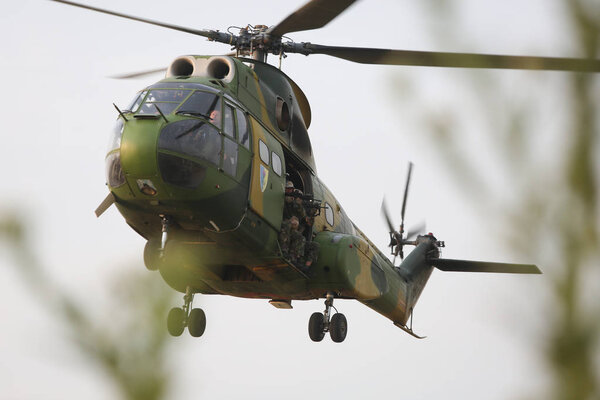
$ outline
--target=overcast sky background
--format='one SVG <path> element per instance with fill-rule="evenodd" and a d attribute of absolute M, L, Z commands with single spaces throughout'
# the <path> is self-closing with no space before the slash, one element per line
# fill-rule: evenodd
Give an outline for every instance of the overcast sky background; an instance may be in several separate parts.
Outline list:
<path fill-rule="evenodd" d="M 454 398 L 473 399 L 504 399 L 539 393 L 548 379 L 539 358 L 544 322 L 545 277 L 459 274 L 435 271 L 415 310 L 415 332 L 429 336 L 420 342 L 393 326 L 391 322 L 355 301 L 335 301 L 336 307 L 348 317 L 349 332 L 345 343 L 312 343 L 307 335 L 309 314 L 323 309 L 323 301 L 294 302 L 294 311 L 277 310 L 264 301 L 215 296 L 196 296 L 207 315 L 207 331 L 200 340 L 186 334 L 174 340 L 176 387 L 172 397 L 279 399 L 388 397 L 414 399 Z M 79 294 L 92 312 L 111 279 L 123 269 L 144 269 L 142 258 L 144 240 L 131 230 L 114 207 L 97 220 L 92 212 L 106 195 L 103 155 L 117 114 L 111 103 L 125 106 L 138 90 L 160 79 L 160 75 L 127 81 L 108 79 L 112 75 L 164 66 L 181 54 L 225 54 L 230 48 L 194 36 L 42 0 L 23 0 L 5 4 L 0 20 L 3 56 L 0 61 L 4 89 L 0 105 L 2 124 L 0 208 L 21 209 L 34 224 L 36 244 L 53 277 L 68 290 Z M 427 219 L 427 229 L 446 242 L 445 257 L 510 262 L 539 263 L 536 259 L 518 259 L 498 238 L 500 233 L 494 216 L 482 214 L 450 177 L 425 138 L 422 109 L 442 111 L 448 102 L 473 111 L 473 126 L 465 126 L 464 155 L 478 157 L 478 167 L 510 199 L 510 181 L 503 180 L 500 164 L 486 153 L 486 131 L 479 131 L 478 105 L 464 79 L 470 72 L 429 68 L 366 66 L 323 56 L 289 55 L 282 68 L 303 89 L 312 106 L 311 137 L 319 175 L 351 218 L 384 251 L 389 236 L 379 210 L 384 194 L 398 224 L 407 162 L 416 163 L 406 216 L 408 225 Z M 362 0 L 322 30 L 290 34 L 294 40 L 333 45 L 557 56 L 577 56 L 564 33 L 559 6 L 548 0 L 488 2 L 462 0 L 458 15 L 463 35 L 441 42 L 431 35 L 432 28 L 443 29 L 445 25 L 412 1 Z M 0 315 L 4 316 L 0 336 L 0 397 L 13 399 L 70 398 L 107 399 L 116 396 L 109 380 L 74 351 L 54 320 L 36 301 L 4 255 L 0 259 Z M 85 3 L 193 28 L 225 30 L 229 25 L 275 24 L 303 4 L 305 0 L 202 2 L 175 0 L 169 2 L 104 0 Z M 522 94 L 539 97 L 542 126 L 560 125 L 561 98 L 542 89 L 544 79 L 557 80 L 556 75 L 501 71 L 485 75 Z"/>

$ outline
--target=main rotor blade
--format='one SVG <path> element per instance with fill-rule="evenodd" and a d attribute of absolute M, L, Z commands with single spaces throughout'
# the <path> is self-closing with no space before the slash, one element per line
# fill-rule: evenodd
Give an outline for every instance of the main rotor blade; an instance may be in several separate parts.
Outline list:
<path fill-rule="evenodd" d="M 443 271 L 476 272 L 501 273 L 528 274 L 540 274 L 542 273 L 536 265 L 526 264 L 519 264 L 499 263 L 448 259 L 436 259 L 435 258 L 427 260 L 437 268 Z"/>
<path fill-rule="evenodd" d="M 133 20 L 150 24 L 155 25 L 166 28 L 180 31 L 210 38 L 212 38 L 213 34 L 212 31 L 202 30 L 197 30 L 152 20 L 133 16 L 112 11 L 94 7 L 69 1 L 61 0 L 49 0 L 52 1 L 57 2 L 94 11 Z"/>
<path fill-rule="evenodd" d="M 340 14 L 357 0 L 311 0 L 286 18 L 278 24 L 268 29 L 266 32 L 276 36 L 282 36 L 287 33 L 315 29 L 323 27 Z"/>
<path fill-rule="evenodd" d="M 409 162 L 409 164 L 406 183 L 405 188 L 403 201 L 401 213 L 401 233 L 403 233 L 405 211 L 406 209 L 406 205 L 409 186 L 412 172 L 413 164 L 412 162 Z"/>
<path fill-rule="evenodd" d="M 155 74 L 160 72 L 164 72 L 168 69 L 163 67 L 161 68 L 155 69 L 125 74 L 115 75 L 110 77 L 110 78 L 115 79 L 127 79 L 141 77 L 143 76 Z"/>
<path fill-rule="evenodd" d="M 301 53 L 306 55 L 315 54 L 322 54 L 340 58 L 355 62 L 368 64 L 401 65 L 466 68 L 512 69 L 525 70 L 545 70 L 583 72 L 600 72 L 600 59 L 567 58 L 525 56 L 517 56 L 486 54 L 421 51 L 398 50 L 386 49 L 326 46 L 309 43 L 295 43 L 289 45 L 284 51 Z"/>

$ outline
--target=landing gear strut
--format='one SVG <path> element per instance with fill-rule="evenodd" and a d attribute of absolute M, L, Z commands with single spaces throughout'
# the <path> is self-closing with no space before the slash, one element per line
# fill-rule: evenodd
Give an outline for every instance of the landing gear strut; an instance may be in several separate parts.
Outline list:
<path fill-rule="evenodd" d="M 311 340 L 319 343 L 324 337 L 326 332 L 329 332 L 331 338 L 334 342 L 339 343 L 343 342 L 347 333 L 347 321 L 345 316 L 337 311 L 333 305 L 334 295 L 332 292 L 328 292 L 325 302 L 326 308 L 322 314 L 317 312 L 312 314 L 309 320 L 309 325 L 308 329 Z M 336 313 L 331 316 L 331 308 L 335 309 Z"/>
<path fill-rule="evenodd" d="M 182 308 L 172 308 L 169 313 L 167 319 L 167 324 L 168 332 L 173 336 L 180 336 L 187 325 L 190 336 L 199 337 L 204 333 L 206 326 L 206 317 L 204 311 L 199 308 L 192 308 L 192 304 L 194 295 L 192 292 L 190 287 L 187 287 L 185 296 L 184 297 L 184 304 Z"/>
<path fill-rule="evenodd" d="M 171 223 L 171 218 L 165 215 L 161 215 L 161 237 L 150 237 L 144 248 L 144 264 L 148 270 L 155 271 L 159 269 L 164 259 L 164 253 L 165 247 L 169 238 L 169 234 Z"/>

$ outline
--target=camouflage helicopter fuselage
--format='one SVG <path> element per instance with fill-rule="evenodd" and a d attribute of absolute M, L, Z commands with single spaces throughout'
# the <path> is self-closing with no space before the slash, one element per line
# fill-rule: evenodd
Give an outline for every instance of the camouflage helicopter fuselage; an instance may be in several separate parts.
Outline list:
<path fill-rule="evenodd" d="M 404 261 L 401 268 L 395 267 L 350 220 L 334 196 L 318 178 L 307 131 L 311 117 L 308 101 L 298 86 L 280 70 L 259 61 L 231 57 L 183 56 L 172 62 L 165 79 L 141 91 L 129 108 L 121 111 L 111 148 L 107 156 L 107 180 L 118 209 L 132 228 L 147 240 L 151 250 L 165 245 L 157 266 L 164 280 L 177 291 L 290 301 L 322 298 L 331 293 L 340 298 L 356 299 L 403 327 L 433 268 L 426 259 L 438 256 L 434 238 L 420 237 L 416 248 Z M 283 257 L 278 240 L 283 214 L 286 179 L 290 179 L 322 207 L 315 217 L 311 237 L 320 247 L 317 260 L 305 274 Z M 220 110 L 216 120 L 203 113 L 209 105 Z M 161 244 L 161 235 L 168 226 L 168 240 Z"/>

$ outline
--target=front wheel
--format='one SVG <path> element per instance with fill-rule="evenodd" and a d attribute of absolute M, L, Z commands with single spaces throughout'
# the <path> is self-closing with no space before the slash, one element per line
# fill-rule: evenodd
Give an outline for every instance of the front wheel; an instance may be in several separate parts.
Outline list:
<path fill-rule="evenodd" d="M 186 315 L 185 311 L 181 308 L 172 308 L 169 312 L 167 319 L 167 328 L 170 335 L 175 336 L 180 336 L 183 332 L 185 327 L 186 319 Z"/>
<path fill-rule="evenodd" d="M 198 337 L 202 336 L 205 330 L 206 326 L 206 318 L 205 314 L 203 310 L 199 308 L 195 308 L 191 310 L 190 315 L 188 321 L 188 330 L 191 336 Z"/>
<path fill-rule="evenodd" d="M 323 339 L 325 334 L 324 331 L 324 317 L 322 313 L 315 312 L 311 316 L 309 320 L 309 324 L 308 329 L 311 340 L 315 342 L 319 342 Z"/>
<path fill-rule="evenodd" d="M 337 313 L 332 316 L 329 328 L 330 335 L 332 340 L 337 343 L 343 342 L 346 336 L 347 332 L 347 321 L 345 315 L 340 313 Z"/>

